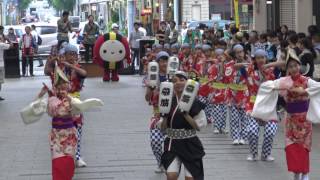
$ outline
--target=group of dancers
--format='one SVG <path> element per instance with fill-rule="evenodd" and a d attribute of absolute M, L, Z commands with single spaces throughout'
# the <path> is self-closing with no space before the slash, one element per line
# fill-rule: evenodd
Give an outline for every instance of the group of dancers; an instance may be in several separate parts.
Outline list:
<path fill-rule="evenodd" d="M 306 117 L 316 103 L 309 103 L 311 99 L 315 99 L 319 90 L 308 92 L 310 88 L 319 86 L 319 83 L 302 75 L 300 71 L 301 61 L 293 49 L 287 48 L 281 57 L 281 63 L 268 63 L 268 52 L 262 48 L 256 48 L 250 56 L 246 55 L 243 45 L 235 44 L 228 48 L 224 45 L 213 48 L 209 45 L 196 45 L 194 49 L 188 44 L 183 44 L 179 48 L 175 43 L 171 48 L 155 45 L 149 50 L 144 59 L 146 65 L 157 62 L 159 67 L 158 80 L 158 85 L 150 85 L 150 68 L 145 68 L 149 78 L 144 82 L 147 88 L 145 98 L 153 108 L 153 115 L 151 119 L 150 132 L 151 147 L 157 161 L 158 166 L 155 172 L 166 172 L 168 180 L 178 179 L 182 163 L 184 166 L 186 179 L 204 179 L 202 159 L 205 153 L 202 145 L 195 133 L 207 124 L 202 122 L 202 118 L 212 125 L 214 134 L 227 134 L 226 124 L 227 112 L 229 112 L 231 144 L 236 145 L 248 144 L 249 150 L 248 161 L 272 161 L 276 160 L 271 154 L 273 141 L 277 131 L 280 117 L 276 116 L 269 116 L 265 118 L 258 118 L 265 113 L 262 107 L 273 108 L 272 112 L 276 114 L 281 109 L 285 110 L 285 148 L 288 170 L 294 173 L 294 180 L 309 180 L 309 154 L 311 150 L 312 119 L 318 119 L 317 114 L 313 113 L 313 118 Z M 185 99 L 180 97 L 188 79 L 197 79 L 200 85 L 197 95 L 189 112 L 179 112 L 179 102 Z M 173 83 L 173 96 L 168 116 L 162 116 L 159 108 L 162 104 L 160 88 L 162 83 L 169 81 Z M 267 100 L 273 102 L 274 107 L 260 102 L 271 97 L 263 95 L 262 87 L 266 83 L 272 84 L 271 92 L 277 92 L 276 98 Z M 179 65 L 171 79 L 169 69 L 171 57 L 179 58 Z M 262 151 L 259 159 L 258 147 L 260 127 L 264 128 Z"/>
<path fill-rule="evenodd" d="M 82 90 L 84 81 L 88 73 L 78 64 L 78 51 L 75 46 L 66 42 L 61 44 L 59 48 L 57 46 L 53 46 L 51 54 L 46 63 L 45 70 L 45 74 L 49 76 L 51 80 L 51 84 L 47 86 L 44 82 L 42 88 L 35 101 L 21 111 L 21 116 L 24 122 L 27 124 L 33 123 L 41 119 L 42 114 L 47 113 L 52 119 L 52 128 L 49 134 L 49 139 L 52 161 L 52 180 L 70 180 L 73 178 L 76 167 L 85 167 L 86 164 L 81 157 L 80 150 L 83 122 L 83 112 L 88 109 L 94 106 L 98 106 L 102 105 L 102 101 L 97 99 L 89 99 L 85 101 L 80 101 L 80 91 Z"/>

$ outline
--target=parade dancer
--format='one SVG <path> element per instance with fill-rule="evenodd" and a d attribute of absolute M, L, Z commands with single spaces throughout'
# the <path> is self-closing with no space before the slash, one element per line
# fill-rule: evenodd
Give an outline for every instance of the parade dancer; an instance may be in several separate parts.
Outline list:
<path fill-rule="evenodd" d="M 70 87 L 69 92 L 72 97 L 80 99 L 80 92 L 82 89 L 85 77 L 86 77 L 87 73 L 78 63 L 78 59 L 77 48 L 72 45 L 68 44 L 62 49 L 61 49 L 59 58 L 57 64 L 63 71 L 66 75 L 68 79 L 70 82 Z M 83 159 L 81 157 L 81 142 L 83 126 L 83 114 L 77 114 L 73 116 L 74 122 L 77 129 L 77 137 L 78 143 L 77 141 L 76 162 L 76 166 L 79 167 L 86 167 L 87 165 Z M 50 75 L 51 75 L 52 80 L 53 71 L 55 67 L 55 65 L 56 59 L 49 59 L 45 67 L 45 74 Z"/>
<path fill-rule="evenodd" d="M 72 180 L 74 173 L 75 168 L 74 159 L 76 149 L 77 145 L 77 131 L 75 127 L 73 122 L 71 100 L 68 96 L 69 88 L 69 82 L 67 78 L 63 73 L 64 72 L 57 70 L 54 76 L 54 82 L 53 84 L 54 88 L 52 93 L 45 85 L 42 89 L 37 98 L 41 98 L 48 92 L 49 96 L 47 109 L 48 113 L 52 118 L 52 129 L 50 133 L 50 145 L 52 160 L 52 180 Z"/>
<path fill-rule="evenodd" d="M 63 63 L 64 67 L 64 71 L 70 81 L 70 88 L 71 86 L 69 93 L 72 97 L 80 99 L 80 90 L 81 92 L 83 86 L 84 80 L 87 74 L 85 70 L 81 68 L 81 67 L 78 63 L 78 58 L 77 49 L 75 46 L 71 45 L 67 45 L 64 49 L 65 53 L 65 60 Z M 87 165 L 83 159 L 81 157 L 81 142 L 83 127 L 83 114 L 78 114 L 73 116 L 74 122 L 77 129 L 77 137 L 78 143 L 77 141 L 76 162 L 76 166 L 79 167 L 86 167 Z"/>
<path fill-rule="evenodd" d="M 235 61 L 233 65 L 232 64 L 224 70 L 225 76 L 229 76 L 232 80 L 232 82 L 229 86 L 229 94 L 231 106 L 230 130 L 232 139 L 233 141 L 233 145 L 241 145 L 245 144 L 246 140 L 246 135 L 247 119 L 245 115 L 245 107 L 249 94 L 247 86 L 247 66 L 251 62 L 246 57 L 243 46 L 238 44 L 233 47 L 234 57 L 235 55 Z"/>
<path fill-rule="evenodd" d="M 182 43 L 181 50 L 179 57 L 179 58 L 181 62 L 181 64 L 180 69 L 185 72 L 188 73 L 192 70 L 191 69 L 194 57 L 192 53 L 191 47 L 188 43 L 184 43 L 183 45 Z"/>
<path fill-rule="evenodd" d="M 215 63 L 213 63 L 210 67 L 208 71 L 209 75 L 209 80 L 211 84 L 212 90 L 210 97 L 210 102 L 212 105 L 212 116 L 214 117 L 213 132 L 216 134 L 225 134 L 229 131 L 225 130 L 226 126 L 227 108 L 226 103 L 228 99 L 226 94 L 227 90 L 227 85 L 222 81 L 227 79 L 223 79 L 224 75 L 222 71 L 223 70 L 222 65 L 225 62 L 227 66 L 228 64 L 227 60 L 228 61 L 230 61 L 225 54 L 223 49 L 215 49 L 214 53 L 216 58 L 215 59 Z"/>
<path fill-rule="evenodd" d="M 274 157 L 271 156 L 271 152 L 272 148 L 273 140 L 277 130 L 277 120 L 273 119 L 267 122 L 260 120 L 249 115 L 252 111 L 255 100 L 260 84 L 268 80 L 274 80 L 275 78 L 274 72 L 274 68 L 270 67 L 271 68 L 263 68 L 267 62 L 267 52 L 259 48 L 254 54 L 254 62 L 250 72 L 249 73 L 248 81 L 248 85 L 250 96 L 250 98 L 247 105 L 246 110 L 248 114 L 248 124 L 247 128 L 248 138 L 250 153 L 247 158 L 248 161 L 256 161 L 258 156 L 258 147 L 260 126 L 264 126 L 264 138 L 262 146 L 261 161 L 274 161 Z"/>
<path fill-rule="evenodd" d="M 310 169 L 309 155 L 311 150 L 312 134 L 312 122 L 319 123 L 320 116 L 319 112 L 320 84 L 317 82 L 300 74 L 300 67 L 301 63 L 294 51 L 295 50 L 289 49 L 287 54 L 286 63 L 286 68 L 289 75 L 274 81 L 269 81 L 261 85 L 257 97 L 253 110 L 252 115 L 260 118 L 266 120 L 268 117 L 276 115 L 276 110 L 277 98 L 279 94 L 284 97 L 287 114 L 285 122 L 285 140 L 286 146 L 285 148 L 288 171 L 293 172 L 294 174 L 294 180 L 309 180 L 308 176 Z M 270 111 L 266 111 L 266 109 L 270 109 Z M 266 102 L 268 103 L 261 103 Z"/>
<path fill-rule="evenodd" d="M 200 140 L 196 135 L 196 131 L 205 126 L 207 123 L 204 111 L 203 112 L 204 105 L 200 101 L 196 99 L 193 103 L 189 112 L 182 112 L 178 105 L 179 102 L 187 81 L 187 77 L 186 73 L 178 70 L 173 78 L 174 88 L 174 92 L 171 110 L 168 117 L 162 122 L 161 127 L 166 130 L 167 136 L 164 143 L 164 151 L 161 162 L 164 166 L 166 170 L 167 180 L 176 180 L 178 179 L 182 164 L 184 167 L 185 175 L 185 179 L 190 180 L 204 180 L 204 172 L 202 159 L 205 154 L 203 147 Z"/>
<path fill-rule="evenodd" d="M 164 136 L 160 129 L 156 126 L 160 119 L 159 106 L 158 108 L 159 94 L 159 88 L 158 88 L 147 86 L 147 92 L 146 90 L 145 100 L 150 103 L 149 104 L 153 106 L 153 117 L 151 118 L 150 133 L 150 137 L 151 147 L 154 155 L 157 161 L 157 165 L 158 165 L 155 171 L 157 173 L 165 172 L 161 163 L 161 158 L 163 151 L 163 146 Z M 169 55 L 166 51 L 161 51 L 156 55 L 156 59 L 159 65 L 159 84 L 167 80 L 167 66 Z"/>
<path fill-rule="evenodd" d="M 198 97 L 201 102 L 206 105 L 205 106 L 204 111 L 206 115 L 208 123 L 213 123 L 212 105 L 209 99 L 209 95 L 211 92 L 211 88 L 208 83 L 208 69 L 212 62 L 211 55 L 211 46 L 207 45 L 203 45 L 202 48 L 202 53 L 198 56 L 197 61 L 197 62 L 194 66 L 197 77 L 199 77 L 200 81 L 200 87 Z"/>

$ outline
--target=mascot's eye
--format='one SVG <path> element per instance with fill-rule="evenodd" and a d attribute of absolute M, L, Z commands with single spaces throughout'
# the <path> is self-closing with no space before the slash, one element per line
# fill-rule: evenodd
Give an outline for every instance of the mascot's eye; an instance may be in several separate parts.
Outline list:
<path fill-rule="evenodd" d="M 123 51 L 121 50 L 119 52 L 121 55 Z"/>
<path fill-rule="evenodd" d="M 103 50 L 103 53 L 107 53 L 107 50 Z"/>

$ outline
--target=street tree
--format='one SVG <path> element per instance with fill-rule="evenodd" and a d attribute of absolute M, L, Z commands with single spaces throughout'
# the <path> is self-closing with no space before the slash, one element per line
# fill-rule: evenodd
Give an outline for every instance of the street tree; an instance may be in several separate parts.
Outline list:
<path fill-rule="evenodd" d="M 74 6 L 75 6 L 77 1 L 75 0 L 48 0 L 49 5 L 50 5 L 57 10 L 60 11 L 66 10 L 67 11 L 72 11 Z"/>
<path fill-rule="evenodd" d="M 29 5 L 32 1 L 33 0 L 20 0 L 18 4 L 19 4 L 19 9 L 23 10 L 27 9 Z"/>

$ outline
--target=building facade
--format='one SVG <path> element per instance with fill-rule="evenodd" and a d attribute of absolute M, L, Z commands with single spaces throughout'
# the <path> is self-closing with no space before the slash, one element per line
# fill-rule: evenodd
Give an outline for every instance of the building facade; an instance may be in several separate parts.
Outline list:
<path fill-rule="evenodd" d="M 209 20 L 209 0 L 184 0 L 182 3 L 182 20 L 187 22 L 189 21 L 196 20 L 194 21 L 203 20 Z"/>
<path fill-rule="evenodd" d="M 209 0 L 209 18 L 215 20 L 223 19 L 224 20 L 228 20 L 234 18 L 234 0 Z M 240 24 L 243 27 L 240 29 L 246 29 L 244 30 L 252 29 L 253 25 L 253 0 L 239 0 L 238 3 L 239 14 L 239 18 Z"/>
<path fill-rule="evenodd" d="M 261 31 L 266 31 L 264 30 L 270 29 L 274 30 L 283 25 L 287 25 L 289 29 L 294 30 L 297 32 L 303 32 L 307 33 L 307 29 L 309 25 L 313 25 L 318 24 L 319 27 L 320 19 L 320 14 L 319 10 L 320 6 L 320 2 L 317 0 L 258 0 L 254 2 L 254 29 Z"/>

